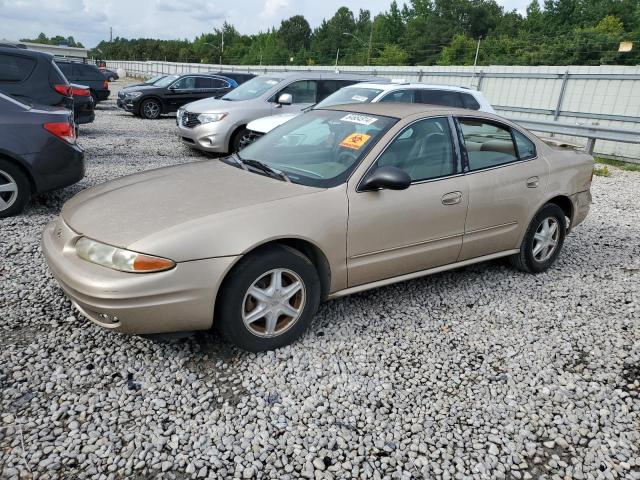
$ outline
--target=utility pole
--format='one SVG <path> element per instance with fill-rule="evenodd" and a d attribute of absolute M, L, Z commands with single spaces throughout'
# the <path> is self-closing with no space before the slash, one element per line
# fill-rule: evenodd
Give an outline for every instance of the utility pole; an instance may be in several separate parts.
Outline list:
<path fill-rule="evenodd" d="M 341 49 L 338 49 L 336 54 L 335 65 L 335 70 L 337 73 L 338 69 L 337 67 L 338 65 L 338 61 L 340 50 Z"/>
<path fill-rule="evenodd" d="M 479 51 L 481 39 L 482 38 L 481 35 L 478 39 L 475 55 L 473 69 L 472 80 L 472 84 L 475 79 L 476 69 Z"/>
<path fill-rule="evenodd" d="M 111 26 L 110 29 L 110 44 L 113 40 L 113 30 Z"/>
<path fill-rule="evenodd" d="M 367 66 L 371 65 L 370 64 L 371 54 L 372 42 L 373 30 L 374 26 L 374 22 L 372 19 L 371 24 L 370 33 L 368 46 L 367 59 Z"/>
<path fill-rule="evenodd" d="M 221 35 L 221 45 L 220 56 L 219 60 L 220 68 L 222 67 L 222 57 L 224 50 L 224 23 L 222 28 Z"/>

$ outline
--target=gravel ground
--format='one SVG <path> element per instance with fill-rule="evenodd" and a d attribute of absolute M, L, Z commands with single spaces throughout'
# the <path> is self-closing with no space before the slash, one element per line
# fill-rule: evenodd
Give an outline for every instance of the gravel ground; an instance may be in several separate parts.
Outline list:
<path fill-rule="evenodd" d="M 210 332 L 166 343 L 109 333 L 77 315 L 49 275 L 38 243 L 43 226 L 58 213 L 63 202 L 82 189 L 125 174 L 171 164 L 205 159 L 177 142 L 172 118 L 146 122 L 118 111 L 112 99 L 99 105 L 95 124 L 82 127 L 80 141 L 87 149 L 88 176 L 76 186 L 38 197 L 22 216 L 0 221 L 0 477 L 5 478 L 316 478 L 640 479 L 640 210 L 637 206 L 640 174 L 612 169 L 612 177 L 594 177 L 594 204 L 588 220 L 567 239 L 563 255 L 549 272 L 535 276 L 518 273 L 501 262 L 482 264 L 333 301 L 323 306 L 309 332 L 297 344 L 271 353 L 251 354 L 230 349 Z"/>

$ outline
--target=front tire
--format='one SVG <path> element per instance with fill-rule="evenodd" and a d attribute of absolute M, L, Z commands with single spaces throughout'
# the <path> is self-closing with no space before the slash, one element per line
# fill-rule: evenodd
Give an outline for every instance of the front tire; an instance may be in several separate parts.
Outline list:
<path fill-rule="evenodd" d="M 529 273 L 539 273 L 548 269 L 556 260 L 559 255 L 563 245 L 566 233 L 566 219 L 564 211 L 557 204 L 546 204 L 533 218 L 528 228 L 521 245 L 519 253 L 510 257 L 511 264 L 519 270 Z"/>
<path fill-rule="evenodd" d="M 18 214 L 22 211 L 30 199 L 31 191 L 29 180 L 19 167 L 7 160 L 0 158 L 0 219 Z"/>
<path fill-rule="evenodd" d="M 249 130 L 245 128 L 242 128 L 236 132 L 231 143 L 231 153 L 236 153 L 250 143 L 252 142 L 249 140 L 250 134 Z"/>
<path fill-rule="evenodd" d="M 143 101 L 140 107 L 140 113 L 141 117 L 146 119 L 153 120 L 157 119 L 160 117 L 162 109 L 160 104 L 157 100 L 151 99 Z"/>
<path fill-rule="evenodd" d="M 243 258 L 231 272 L 219 292 L 214 321 L 215 328 L 225 340 L 243 349 L 254 352 L 277 349 L 293 342 L 302 335 L 310 323 L 319 305 L 321 288 L 317 272 L 311 261 L 297 250 L 281 245 L 275 245 L 261 249 Z"/>

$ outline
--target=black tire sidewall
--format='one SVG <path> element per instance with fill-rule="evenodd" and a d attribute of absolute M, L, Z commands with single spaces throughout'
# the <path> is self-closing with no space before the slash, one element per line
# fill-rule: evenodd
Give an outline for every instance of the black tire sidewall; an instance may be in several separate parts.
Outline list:
<path fill-rule="evenodd" d="M 228 341 L 245 350 L 256 352 L 275 349 L 292 343 L 302 335 L 312 320 L 319 305 L 321 288 L 317 272 L 310 260 L 296 250 L 285 246 L 278 245 L 261 249 L 242 259 L 229 274 L 219 292 L 215 311 L 214 324 L 217 331 Z M 265 273 L 276 268 L 285 268 L 293 271 L 301 277 L 306 289 L 306 297 L 305 306 L 301 316 L 293 326 L 279 336 L 268 338 L 256 336 L 247 329 L 243 322 L 241 313 L 246 292 L 251 285 L 261 276 Z"/>
<path fill-rule="evenodd" d="M 159 118 L 160 118 L 162 111 L 162 107 L 160 103 L 156 100 L 152 99 L 148 99 L 143 101 L 140 105 L 140 116 L 145 119 L 151 120 L 155 120 Z M 159 114 L 155 117 L 149 117 L 145 114 L 144 109 L 145 105 L 149 103 L 154 103 L 158 105 L 159 109 Z"/>
<path fill-rule="evenodd" d="M 530 224 L 524 239 L 521 252 L 527 269 L 533 273 L 539 273 L 548 269 L 556 260 L 562 250 L 566 234 L 566 220 L 564 211 L 558 206 L 554 204 L 546 204 L 534 217 Z M 542 221 L 550 216 L 557 220 L 560 230 L 560 234 L 556 248 L 554 252 L 550 258 L 543 262 L 537 261 L 533 255 L 533 244 L 536 231 Z"/>
<path fill-rule="evenodd" d="M 0 211 L 0 218 L 5 218 L 21 213 L 31 197 L 31 187 L 28 179 L 22 170 L 11 161 L 0 157 L 0 170 L 4 171 L 12 177 L 18 186 L 18 195 L 15 201 L 8 209 Z"/>
<path fill-rule="evenodd" d="M 245 128 L 241 128 L 241 129 L 237 131 L 233 138 L 233 141 L 231 147 L 231 152 L 229 153 L 235 153 L 239 150 L 240 146 L 240 141 L 244 135 L 246 135 L 249 131 L 249 130 Z"/>

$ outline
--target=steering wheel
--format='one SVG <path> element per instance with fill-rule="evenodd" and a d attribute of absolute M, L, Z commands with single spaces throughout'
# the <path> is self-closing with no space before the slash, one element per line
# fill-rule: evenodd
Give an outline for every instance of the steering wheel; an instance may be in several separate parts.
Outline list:
<path fill-rule="evenodd" d="M 345 165 L 349 165 L 356 161 L 358 156 L 356 152 L 350 149 L 343 147 L 338 147 L 336 158 L 337 162 Z"/>

